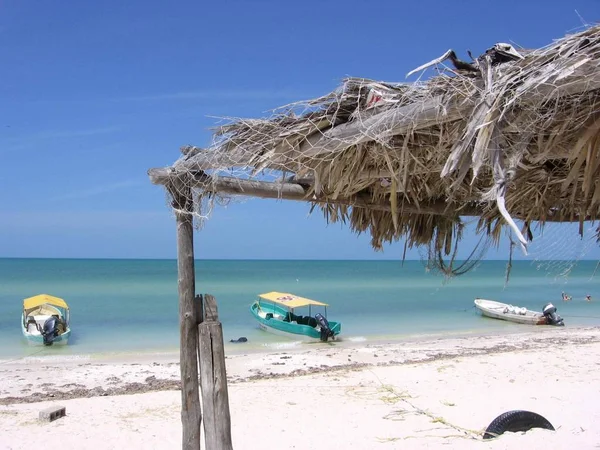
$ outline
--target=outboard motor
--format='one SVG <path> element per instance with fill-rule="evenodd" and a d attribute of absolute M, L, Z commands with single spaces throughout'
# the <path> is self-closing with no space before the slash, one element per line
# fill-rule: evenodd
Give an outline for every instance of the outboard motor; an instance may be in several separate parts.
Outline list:
<path fill-rule="evenodd" d="M 556 313 L 557 309 L 552 303 L 547 303 L 543 308 L 543 314 L 546 318 L 548 324 L 558 326 L 564 326 L 563 319 Z"/>
<path fill-rule="evenodd" d="M 59 327 L 60 321 L 57 316 L 52 316 L 46 320 L 43 325 L 41 332 L 43 340 L 44 345 L 52 345 L 54 339 L 58 336 L 59 332 Z"/>
<path fill-rule="evenodd" d="M 318 313 L 314 316 L 320 326 L 320 340 L 326 343 L 329 337 L 334 337 L 334 332 L 330 329 L 329 324 L 327 320 L 322 314 Z"/>

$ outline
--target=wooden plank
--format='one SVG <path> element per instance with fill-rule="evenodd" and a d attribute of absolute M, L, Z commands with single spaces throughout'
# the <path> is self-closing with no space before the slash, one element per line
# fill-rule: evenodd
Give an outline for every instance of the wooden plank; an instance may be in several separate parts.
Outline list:
<path fill-rule="evenodd" d="M 202 389 L 202 400 L 204 416 L 205 446 L 207 450 L 232 450 L 231 427 L 224 348 L 224 344 L 221 324 L 218 320 L 217 306 L 215 298 L 209 294 L 204 294 L 204 321 L 198 326 L 199 342 L 198 351 L 200 362 L 200 378 Z"/>
<path fill-rule="evenodd" d="M 191 191 L 170 186 L 170 191 L 173 196 L 174 207 L 179 210 L 176 214 L 177 234 L 178 280 L 180 340 L 180 363 L 182 407 L 181 411 L 182 429 L 182 450 L 200 450 L 200 437 L 201 415 L 198 380 L 198 366 L 197 351 L 198 333 L 194 303 L 195 283 L 193 236 L 193 216 L 189 212 L 193 203 L 191 196 Z"/>
<path fill-rule="evenodd" d="M 204 321 L 218 321 L 218 310 L 216 300 L 213 296 L 209 294 L 205 294 L 203 308 L 204 306 Z"/>

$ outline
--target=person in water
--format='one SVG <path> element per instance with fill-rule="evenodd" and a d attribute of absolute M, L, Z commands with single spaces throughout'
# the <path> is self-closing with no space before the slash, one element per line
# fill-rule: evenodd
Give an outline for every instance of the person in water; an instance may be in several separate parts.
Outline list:
<path fill-rule="evenodd" d="M 591 295 L 587 294 L 589 295 L 586 295 L 586 301 L 590 302 L 592 299 L 591 300 Z"/>
<path fill-rule="evenodd" d="M 563 290 L 562 295 L 562 300 L 565 301 L 570 301 L 572 297 L 567 295 Z"/>

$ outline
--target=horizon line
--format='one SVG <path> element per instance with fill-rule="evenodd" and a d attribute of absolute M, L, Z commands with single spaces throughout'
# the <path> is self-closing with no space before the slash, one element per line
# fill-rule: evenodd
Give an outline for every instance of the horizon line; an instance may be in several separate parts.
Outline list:
<path fill-rule="evenodd" d="M 356 259 L 352 258 L 346 259 L 318 258 L 194 258 L 194 261 L 334 261 L 339 262 L 343 261 L 366 262 L 392 262 L 415 261 L 424 262 L 427 260 L 410 258 L 403 259 Z M 0 256 L 0 260 L 94 260 L 117 261 L 177 261 L 177 257 L 166 258 L 146 257 L 22 257 Z M 513 262 L 526 262 L 533 263 L 537 261 L 573 261 L 573 259 L 513 259 Z M 504 259 L 481 259 L 480 262 L 490 261 L 491 262 L 507 262 L 508 258 Z M 595 258 L 590 259 L 583 258 L 574 261 L 600 261 Z M 465 261 L 465 259 L 456 259 L 460 261 Z"/>

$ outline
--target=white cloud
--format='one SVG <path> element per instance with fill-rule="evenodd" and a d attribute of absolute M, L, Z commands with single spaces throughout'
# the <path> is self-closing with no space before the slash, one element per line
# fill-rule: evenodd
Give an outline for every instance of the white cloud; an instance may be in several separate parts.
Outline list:
<path fill-rule="evenodd" d="M 64 138 L 85 137 L 98 135 L 103 134 L 109 134 L 117 132 L 121 130 L 121 127 L 115 126 L 111 126 L 107 127 L 79 130 L 64 130 L 62 131 L 58 130 L 41 132 L 32 136 L 31 135 L 31 139 L 43 139 Z"/>
<path fill-rule="evenodd" d="M 72 192 L 52 198 L 51 201 L 56 201 L 78 199 L 82 199 L 107 193 L 143 184 L 140 180 L 124 180 L 94 187 L 88 189 L 80 190 Z"/>
<path fill-rule="evenodd" d="M 99 211 L 84 210 L 80 211 L 63 211 L 59 210 L 53 211 L 17 211 L 3 213 L 0 223 L 0 233 L 16 232 L 19 236 L 27 232 L 34 232 L 43 235 L 56 232 L 75 231 L 86 229 L 92 231 L 101 231 L 114 230 L 120 232 L 126 230 L 134 230 L 140 228 L 144 222 L 156 225 L 160 223 L 165 224 L 172 220 L 174 224 L 171 211 L 167 207 L 163 209 L 139 211 L 117 211 L 113 210 Z"/>
<path fill-rule="evenodd" d="M 0 140 L 0 154 L 19 151 L 27 149 L 37 145 L 41 141 L 45 141 L 53 139 L 67 139 L 83 137 L 88 137 L 106 134 L 116 133 L 123 128 L 114 126 L 105 127 L 79 130 L 48 130 L 30 134 L 23 137 L 16 137 Z"/>

